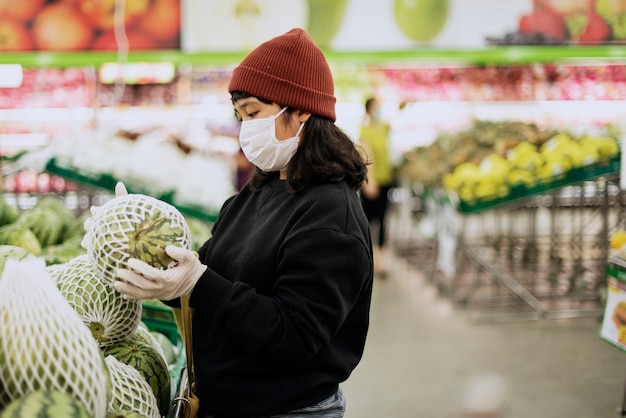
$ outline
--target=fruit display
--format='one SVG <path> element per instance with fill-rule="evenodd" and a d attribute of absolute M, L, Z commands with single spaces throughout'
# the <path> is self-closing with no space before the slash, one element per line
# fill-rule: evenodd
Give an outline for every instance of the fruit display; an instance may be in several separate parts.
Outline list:
<path fill-rule="evenodd" d="M 2 273 L 7 260 L 11 259 L 16 260 L 22 260 L 28 258 L 35 258 L 35 255 L 23 248 L 18 246 L 10 245 L 0 245 L 0 276 Z"/>
<path fill-rule="evenodd" d="M 114 0 L 32 0 L 18 4 L 10 0 L 0 0 L 0 51 L 29 51 L 33 50 L 48 51 L 115 50 L 119 47 L 134 50 L 174 49 L 180 46 L 180 0 L 127 0 L 122 5 L 119 24 L 116 20 L 116 9 L 119 3 Z M 125 30 L 125 36 L 116 37 L 115 32 L 116 23 Z"/>
<path fill-rule="evenodd" d="M 40 255 L 42 251 L 42 247 L 34 233 L 25 225 L 21 225 L 14 223 L 0 227 L 0 242 L 4 245 L 11 245 L 23 248 L 35 255 Z"/>
<path fill-rule="evenodd" d="M 624 260 L 626 260 L 626 230 L 621 230 L 621 229 L 613 232 L 610 238 L 609 247 L 610 256 L 614 256 Z"/>
<path fill-rule="evenodd" d="M 79 246 L 84 233 L 83 218 L 75 218 L 73 212 L 65 206 L 61 197 L 51 194 L 43 194 L 33 207 L 21 213 L 4 199 L 0 199 L 0 206 L 7 212 L 11 212 L 10 216 L 4 218 L 7 223 L 0 223 L 0 245 L 9 245 L 22 248 L 34 255 L 43 257 L 47 265 L 63 263 L 77 256 L 85 253 L 85 249 Z"/>
<path fill-rule="evenodd" d="M 66 207 L 61 196 L 52 194 L 43 194 L 33 207 L 21 213 L 5 199 L 0 198 L 0 275 L 6 258 L 18 258 L 26 256 L 41 256 L 45 261 L 51 274 L 55 278 L 68 262 L 86 253 L 86 249 L 80 245 L 85 233 L 84 223 L 86 218 L 92 216 L 88 210 L 75 217 L 72 211 Z M 185 221 L 189 227 L 192 249 L 196 250 L 211 237 L 211 223 L 191 216 L 185 216 Z M 36 235 L 36 231 L 48 231 L 46 237 L 57 236 L 53 245 L 43 245 Z M 8 214 L 2 217 L 2 213 Z"/>
<path fill-rule="evenodd" d="M 187 213 L 212 220 L 225 200 L 234 193 L 234 159 L 225 157 L 226 153 L 197 148 L 190 144 L 202 141 L 210 144 L 210 138 L 203 137 L 193 138 L 164 127 L 143 127 L 136 130 L 119 129 L 113 134 L 108 132 L 94 133 L 88 141 L 68 136 L 54 141 L 47 147 L 32 151 L 31 156 L 38 155 L 49 163 L 44 168 L 49 172 L 80 183 L 84 183 L 111 190 L 117 181 L 122 181 L 132 190 L 168 201 Z"/>
<path fill-rule="evenodd" d="M 94 337 L 98 342 L 101 348 L 106 348 L 118 342 L 128 339 L 136 329 L 141 319 L 141 303 L 136 300 L 125 300 L 120 293 L 102 279 L 88 255 L 85 254 L 72 259 L 65 264 L 64 269 L 56 276 L 56 286 L 88 327 Z"/>
<path fill-rule="evenodd" d="M 97 268 L 93 258 L 86 252 L 62 263 L 47 265 L 44 257 L 37 257 L 20 247 L 0 245 L 0 259 L 6 266 L 0 278 L 0 335 L 12 335 L 11 339 L 0 339 L 0 412 L 18 417 L 14 404 L 29 405 L 27 410 L 40 411 L 41 417 L 50 410 L 67 417 L 81 416 L 77 405 L 83 404 L 90 417 L 99 418 L 136 416 L 147 417 L 168 417 L 173 385 L 177 384 L 184 361 L 175 322 L 170 324 L 174 331 L 165 336 L 158 328 L 150 329 L 143 322 L 143 309 L 140 300 L 125 300 Z M 149 255 L 177 235 L 168 220 L 180 227 L 178 245 L 190 246 L 189 233 L 180 214 L 176 213 L 168 218 L 158 215 L 172 209 L 144 196 L 129 195 L 110 199 L 99 212 L 109 214 L 98 220 L 93 216 L 94 227 L 112 216 L 119 220 L 124 210 L 107 211 L 107 206 L 120 207 L 115 201 L 135 201 L 131 215 L 148 221 L 140 224 L 139 240 L 132 245 Z M 35 206 L 53 208 L 59 204 L 47 195 Z M 37 390 L 63 392 L 59 394 L 36 394 Z M 159 206 L 162 212 L 142 210 Z M 122 218 L 129 222 L 129 215 Z"/>
<path fill-rule="evenodd" d="M 1 226 L 15 222 L 19 218 L 19 214 L 18 210 L 3 199 L 0 199 L 0 226 Z"/>
<path fill-rule="evenodd" d="M 104 355 L 113 357 L 122 363 L 132 367 L 137 370 L 149 385 L 151 389 L 151 393 L 155 396 L 159 410 L 162 415 L 167 415 L 170 404 L 171 386 L 168 363 L 162 350 L 160 345 L 156 339 L 145 327 L 139 326 L 129 337 L 122 341 L 117 342 L 111 345 L 104 350 Z"/>
<path fill-rule="evenodd" d="M 373 88 L 385 86 L 380 95 L 397 101 L 420 102 L 444 101 L 449 102 L 494 102 L 511 101 L 520 102 L 538 101 L 621 100 L 626 93 L 626 66 L 613 64 L 599 65 L 594 64 L 584 65 L 554 63 L 538 64 L 528 65 L 493 65 L 464 67 L 403 69 L 399 68 L 372 68 L 361 71 L 366 79 L 357 88 Z M 347 82 L 353 83 L 348 72 L 345 76 Z M 340 92 L 344 89 L 339 85 Z"/>
<path fill-rule="evenodd" d="M 113 198 L 105 203 L 93 217 L 92 226 L 85 236 L 83 241 L 89 255 L 100 274 L 111 283 L 116 280 L 116 270 L 125 267 L 127 260 L 132 257 L 143 261 L 155 267 L 164 269 L 172 266 L 174 261 L 166 254 L 165 248 L 168 244 L 191 249 L 191 235 L 184 216 L 173 206 L 153 197 L 139 194 L 129 194 Z"/>
<path fill-rule="evenodd" d="M 106 364 L 111 374 L 112 388 L 112 394 L 109 406 L 109 410 L 126 410 L 137 413 L 146 418 L 159 418 L 160 416 L 156 399 L 150 387 L 139 371 L 110 355 L 105 358 Z"/>
<path fill-rule="evenodd" d="M 451 135 L 440 136 L 435 143 L 406 154 L 401 171 L 402 176 L 432 188 L 442 187 L 451 193 L 456 194 L 464 204 L 473 204 L 512 197 L 513 192 L 518 197 L 541 185 L 548 185 L 565 178 L 571 173 L 609 161 L 619 154 L 619 142 L 614 136 L 585 134 L 578 138 L 563 131 L 541 130 L 536 125 L 517 122 L 491 122 L 477 121 L 471 129 Z"/>
<path fill-rule="evenodd" d="M 84 405 L 75 398 L 62 391 L 41 389 L 32 392 L 11 402 L 0 414 L 0 418 L 30 418 L 34 417 L 49 418 L 55 418 L 61 416 L 69 418 L 91 418 Z"/>
<path fill-rule="evenodd" d="M 93 418 L 104 418 L 110 393 L 110 381 L 102 352 L 86 326 L 55 286 L 47 273 L 42 259 L 25 259 L 20 261 L 8 260 L 0 280 L 0 336 L 11 336 L 0 340 L 0 408 L 17 399 L 37 390 L 58 390 L 66 393 L 82 403 Z"/>

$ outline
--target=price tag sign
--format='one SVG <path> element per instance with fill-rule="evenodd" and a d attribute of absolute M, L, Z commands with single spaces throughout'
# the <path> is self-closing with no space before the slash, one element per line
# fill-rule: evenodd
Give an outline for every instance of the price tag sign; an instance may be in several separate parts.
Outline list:
<path fill-rule="evenodd" d="M 625 351 L 626 351 L 626 260 L 616 260 L 611 258 L 606 268 L 607 276 L 607 297 L 603 319 L 600 334 L 600 338 L 608 342 Z"/>

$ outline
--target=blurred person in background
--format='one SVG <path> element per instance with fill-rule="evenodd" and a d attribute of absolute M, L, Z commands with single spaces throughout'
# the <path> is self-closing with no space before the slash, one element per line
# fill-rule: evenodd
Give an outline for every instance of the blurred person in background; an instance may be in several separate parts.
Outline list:
<path fill-rule="evenodd" d="M 381 277 L 386 277 L 388 271 L 389 253 L 387 241 L 385 222 L 388 204 L 388 194 L 394 183 L 395 178 L 390 146 L 390 125 L 381 119 L 381 102 L 376 97 L 369 97 L 365 103 L 365 112 L 363 124 L 360 130 L 359 141 L 371 165 L 369 169 L 371 173 L 362 188 L 361 195 L 364 211 L 374 233 L 373 237 L 374 265 L 375 273 Z"/>

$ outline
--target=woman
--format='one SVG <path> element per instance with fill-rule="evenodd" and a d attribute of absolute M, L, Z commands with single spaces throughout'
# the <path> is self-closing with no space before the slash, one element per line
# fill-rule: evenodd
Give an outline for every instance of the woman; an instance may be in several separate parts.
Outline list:
<path fill-rule="evenodd" d="M 370 223 L 375 229 L 376 233 L 374 237 L 374 264 L 375 272 L 381 277 L 385 277 L 387 273 L 388 253 L 386 235 L 386 216 L 388 205 L 388 194 L 394 183 L 394 169 L 392 164 L 389 139 L 390 125 L 381 119 L 381 105 L 378 99 L 370 96 L 365 103 L 365 115 L 364 122 L 361 128 L 359 140 L 367 154 L 372 161 L 371 171 L 373 176 L 365 183 L 361 194 L 365 213 Z"/>
<path fill-rule="evenodd" d="M 157 270 L 137 260 L 128 261 L 129 269 L 118 272 L 122 280 L 115 286 L 129 298 L 173 300 L 184 294 L 190 294 L 190 305 L 194 309 L 193 334 L 195 370 L 201 417 L 293 417 L 298 416 L 343 417 L 345 402 L 339 384 L 347 379 L 361 359 L 368 329 L 373 273 L 372 250 L 368 224 L 357 193 L 366 176 L 366 163 L 350 138 L 335 125 L 335 101 L 332 75 L 323 53 L 303 29 L 294 29 L 260 45 L 247 56 L 233 72 L 229 87 L 235 113 L 242 122 L 240 142 L 246 157 L 257 167 L 246 186 L 223 205 L 212 231 L 212 238 L 199 249 L 199 260 L 192 252 L 176 247 L 167 247 L 167 251 L 179 264 L 168 270 Z"/>

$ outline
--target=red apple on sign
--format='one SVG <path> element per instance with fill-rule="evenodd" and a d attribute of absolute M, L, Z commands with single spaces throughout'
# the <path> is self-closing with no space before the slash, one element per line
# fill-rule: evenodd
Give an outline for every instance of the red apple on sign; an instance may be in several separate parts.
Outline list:
<path fill-rule="evenodd" d="M 91 26 L 79 12 L 71 5 L 60 3 L 52 3 L 44 8 L 35 18 L 32 29 L 37 47 L 42 50 L 83 50 L 88 49 L 92 41 L 93 35 L 93 30 Z"/>
<path fill-rule="evenodd" d="M 594 44 L 608 41 L 611 37 L 611 29 L 607 22 L 596 12 L 591 12 L 587 14 L 587 25 L 583 32 L 579 35 L 578 41 L 582 43 L 587 43 Z"/>
<path fill-rule="evenodd" d="M 12 17 L 6 16 L 2 16 L 0 19 L 0 51 L 25 51 L 34 49 L 34 43 L 30 33 L 24 23 Z"/>
<path fill-rule="evenodd" d="M 0 0 L 0 16 L 5 17 L 7 16 L 15 18 L 24 22 L 30 21 L 43 6 L 46 0 L 24 0 L 20 1 L 14 0 Z"/>
<path fill-rule="evenodd" d="M 76 5 L 80 12 L 84 14 L 95 27 L 103 30 L 112 29 L 115 24 L 115 20 L 116 4 L 124 4 L 123 16 L 122 15 L 125 26 L 130 26 L 134 24 L 140 16 L 147 12 L 150 8 L 151 0 L 126 0 L 122 3 L 115 0 L 62 0 L 63 2 Z"/>
<path fill-rule="evenodd" d="M 558 39 L 565 39 L 567 35 L 567 28 L 563 18 L 548 8 L 543 10 L 539 10 L 527 15 L 522 16 L 519 21 L 519 29 L 522 33 L 531 35 L 538 33 Z"/>

